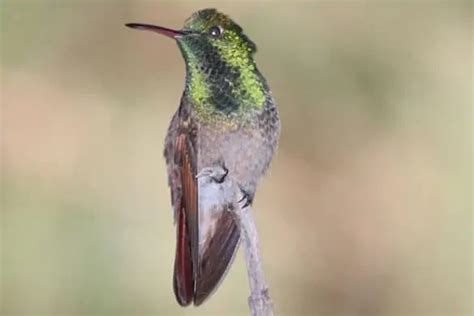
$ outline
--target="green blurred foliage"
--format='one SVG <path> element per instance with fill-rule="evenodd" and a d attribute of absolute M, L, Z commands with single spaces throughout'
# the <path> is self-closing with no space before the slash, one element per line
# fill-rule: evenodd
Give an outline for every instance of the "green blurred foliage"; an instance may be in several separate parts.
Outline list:
<path fill-rule="evenodd" d="M 236 19 L 258 46 L 257 60 L 278 101 L 283 125 L 280 149 L 271 170 L 258 191 L 255 206 L 266 272 L 278 315 L 471 315 L 472 309 L 472 3 L 468 1 L 289 1 L 231 2 L 70 0 L 66 1 L 1 1 L 1 89 L 2 175 L 0 310 L 2 315 L 120 314 L 125 315 L 248 315 L 246 269 L 240 254 L 218 292 L 202 307 L 182 309 L 175 302 L 171 285 L 175 235 L 162 151 L 167 125 L 179 102 L 184 82 L 184 64 L 175 43 L 164 38 L 124 28 L 125 22 L 148 22 L 178 28 L 194 10 L 214 6 Z"/>

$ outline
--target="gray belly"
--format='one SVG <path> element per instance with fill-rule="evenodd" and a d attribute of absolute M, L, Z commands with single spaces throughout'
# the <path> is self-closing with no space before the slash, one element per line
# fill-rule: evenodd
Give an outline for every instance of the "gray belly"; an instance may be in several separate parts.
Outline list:
<path fill-rule="evenodd" d="M 259 180 L 264 173 L 271 159 L 273 153 L 273 149 L 267 137 L 258 129 L 250 129 L 246 130 L 242 129 L 234 131 L 221 131 L 217 132 L 201 126 L 198 133 L 198 172 L 203 168 L 224 164 L 229 171 L 230 175 L 237 180 L 238 184 L 245 190 L 254 193 Z"/>

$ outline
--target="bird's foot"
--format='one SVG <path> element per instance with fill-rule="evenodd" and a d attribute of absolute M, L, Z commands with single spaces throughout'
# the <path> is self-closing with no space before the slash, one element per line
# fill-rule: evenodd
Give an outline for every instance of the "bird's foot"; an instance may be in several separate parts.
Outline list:
<path fill-rule="evenodd" d="M 241 190 L 240 188 L 242 196 L 241 198 L 238 202 L 241 208 L 242 209 L 243 209 L 247 207 L 253 203 L 253 195 L 246 191 L 241 188 Z"/>
<path fill-rule="evenodd" d="M 206 167 L 202 169 L 201 170 L 196 176 L 196 178 L 207 177 L 211 179 L 215 182 L 220 184 L 224 182 L 225 179 L 229 172 L 229 171 L 225 166 L 223 163 L 222 165 L 213 167 Z"/>

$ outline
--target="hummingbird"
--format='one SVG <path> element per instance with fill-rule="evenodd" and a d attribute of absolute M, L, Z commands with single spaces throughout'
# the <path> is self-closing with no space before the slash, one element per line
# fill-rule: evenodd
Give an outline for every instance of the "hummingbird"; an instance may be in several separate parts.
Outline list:
<path fill-rule="evenodd" d="M 226 15 L 214 9 L 204 9 L 194 13 L 186 20 L 183 29 L 177 30 L 148 24 L 136 23 L 125 24 L 130 28 L 151 31 L 175 40 L 185 61 L 186 75 L 184 89 L 179 106 L 170 123 L 165 140 L 164 154 L 166 163 L 177 237 L 173 281 L 174 292 L 178 303 L 184 307 L 192 303 L 197 306 L 203 303 L 218 287 L 231 265 L 241 238 L 239 222 L 232 212 L 232 204 L 223 201 L 219 189 L 210 194 L 215 203 L 202 203 L 204 188 L 198 177 L 206 172 L 217 185 L 225 182 L 228 176 L 232 177 L 241 193 L 239 202 L 243 209 L 252 204 L 258 184 L 268 168 L 277 147 L 280 133 L 280 121 L 276 104 L 266 80 L 257 67 L 254 57 L 257 49 L 255 44 L 245 35 L 242 28 Z"/>

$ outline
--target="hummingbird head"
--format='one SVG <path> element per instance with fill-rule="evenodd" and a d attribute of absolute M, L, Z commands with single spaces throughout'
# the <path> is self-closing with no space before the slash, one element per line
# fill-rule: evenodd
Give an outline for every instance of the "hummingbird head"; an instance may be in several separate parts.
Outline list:
<path fill-rule="evenodd" d="M 217 58 L 229 63 L 236 63 L 240 60 L 245 59 L 252 62 L 252 56 L 256 51 L 256 46 L 243 32 L 242 28 L 227 16 L 219 12 L 215 9 L 205 9 L 196 12 L 186 20 L 183 30 L 184 35 L 177 38 L 179 44 L 184 51 L 184 56 L 187 61 L 194 58 L 198 58 L 198 62 L 215 64 Z M 210 60 L 206 56 L 211 57 Z"/>
<path fill-rule="evenodd" d="M 127 24 L 128 27 L 153 31 L 176 40 L 185 60 L 187 73 L 185 93 L 191 97 L 196 105 L 198 112 L 209 115 L 220 113 L 226 115 L 245 112 L 250 109 L 263 109 L 267 96 L 267 84 L 257 68 L 253 56 L 256 51 L 256 46 L 243 32 L 242 28 L 230 18 L 214 9 L 205 9 L 193 13 L 186 21 L 182 30 L 174 30 L 158 26 L 143 24 Z"/>

